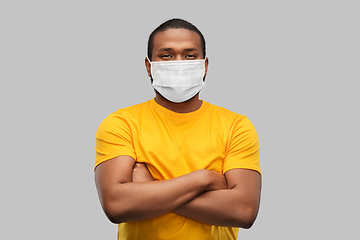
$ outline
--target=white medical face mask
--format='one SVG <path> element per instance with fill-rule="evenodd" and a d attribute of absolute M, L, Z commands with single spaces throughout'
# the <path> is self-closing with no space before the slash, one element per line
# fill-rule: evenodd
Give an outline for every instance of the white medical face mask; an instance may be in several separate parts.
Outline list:
<path fill-rule="evenodd" d="M 205 75 L 205 59 L 199 60 L 191 60 L 169 61 L 157 61 L 151 62 L 151 76 L 153 80 L 152 87 L 157 90 L 163 97 L 172 102 L 178 103 L 186 101 L 190 99 L 200 92 L 205 84 L 203 80 Z"/>

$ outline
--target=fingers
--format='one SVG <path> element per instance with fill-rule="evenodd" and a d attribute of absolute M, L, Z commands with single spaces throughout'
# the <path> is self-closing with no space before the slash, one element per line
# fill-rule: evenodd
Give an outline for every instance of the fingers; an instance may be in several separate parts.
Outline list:
<path fill-rule="evenodd" d="M 145 163 L 135 163 L 135 165 L 133 169 L 132 177 L 132 181 L 135 182 L 142 182 L 153 181 L 153 179 Z"/>

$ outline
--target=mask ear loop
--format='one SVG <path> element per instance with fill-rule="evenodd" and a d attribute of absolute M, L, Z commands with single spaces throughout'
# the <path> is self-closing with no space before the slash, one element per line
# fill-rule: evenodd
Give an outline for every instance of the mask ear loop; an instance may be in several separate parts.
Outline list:
<path fill-rule="evenodd" d="M 151 73 L 152 67 L 152 63 L 148 57 L 147 55 L 146 58 L 150 64 L 151 68 L 150 69 L 150 75 L 152 75 Z M 153 81 L 154 81 L 152 77 L 153 76 L 150 76 L 151 83 L 153 86 Z"/>
<path fill-rule="evenodd" d="M 150 64 L 152 64 L 152 63 L 148 57 L 147 55 L 146 57 L 147 59 Z"/>

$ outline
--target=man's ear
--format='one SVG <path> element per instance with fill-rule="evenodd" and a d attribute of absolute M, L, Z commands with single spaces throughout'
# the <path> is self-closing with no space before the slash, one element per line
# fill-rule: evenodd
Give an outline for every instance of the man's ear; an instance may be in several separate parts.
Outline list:
<path fill-rule="evenodd" d="M 205 73 L 204 78 L 207 74 L 208 66 L 209 62 L 208 57 L 206 57 L 205 62 Z"/>
<path fill-rule="evenodd" d="M 151 77 L 151 65 L 147 57 L 145 57 L 145 64 L 147 71 L 149 77 Z"/>

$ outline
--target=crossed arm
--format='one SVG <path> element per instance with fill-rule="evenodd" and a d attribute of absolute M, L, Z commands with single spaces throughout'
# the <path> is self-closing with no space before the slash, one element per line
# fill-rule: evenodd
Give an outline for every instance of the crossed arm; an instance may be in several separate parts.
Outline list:
<path fill-rule="evenodd" d="M 107 217 L 114 223 L 138 221 L 153 218 L 167 213 L 172 212 L 203 223 L 222 226 L 250 228 L 256 218 L 260 202 L 261 180 L 260 174 L 252 170 L 240 169 L 235 169 L 227 171 L 224 176 L 214 171 L 202 169 L 170 180 L 154 181 L 144 164 L 136 163 L 134 159 L 128 156 L 120 156 L 97 165 L 95 172 L 95 180 L 101 204 Z"/>

